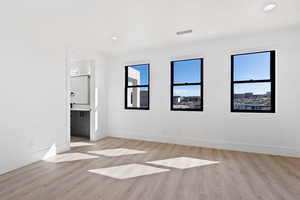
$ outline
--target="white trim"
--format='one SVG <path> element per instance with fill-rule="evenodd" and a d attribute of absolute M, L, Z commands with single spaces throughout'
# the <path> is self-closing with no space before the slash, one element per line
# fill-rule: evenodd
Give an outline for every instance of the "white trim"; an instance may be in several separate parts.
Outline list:
<path fill-rule="evenodd" d="M 66 48 L 65 67 L 65 75 L 66 81 L 65 79 L 66 89 L 65 93 L 66 97 L 65 103 L 66 109 L 66 139 L 69 146 L 70 149 L 71 139 L 71 110 L 70 106 L 71 98 L 69 92 L 70 94 L 71 88 L 71 84 L 70 69 L 71 71 L 70 64 L 70 49 L 68 48 Z"/>
<path fill-rule="evenodd" d="M 277 52 L 278 50 L 279 49 L 274 46 L 272 48 L 271 46 L 266 48 L 264 45 L 264 47 L 250 48 L 246 49 L 234 50 L 229 51 L 228 54 L 228 55 L 232 56 L 231 55 L 243 54 L 247 54 L 259 52 L 265 52 L 275 50 Z"/>
<path fill-rule="evenodd" d="M 124 66 L 123 67 L 127 66 L 140 65 L 151 64 L 151 60 L 140 60 L 138 61 L 130 61 L 123 63 Z"/>
<path fill-rule="evenodd" d="M 237 143 L 226 141 L 220 141 L 204 140 L 192 138 L 182 137 L 158 136 L 150 135 L 152 136 L 147 136 L 135 134 L 124 134 L 124 132 L 120 133 L 114 132 L 115 133 L 109 132 L 109 136 L 122 138 L 142 140 L 149 141 L 167 143 L 183 145 L 202 147 L 209 148 L 229 150 L 245 152 L 258 153 L 264 154 L 275 155 L 294 157 L 300 157 L 300 149 L 296 148 L 283 147 L 267 145 L 248 144 L 244 143 Z"/>
<path fill-rule="evenodd" d="M 94 136 L 93 140 L 90 141 L 97 141 L 106 137 L 108 137 L 106 135 L 98 134 Z"/>
<path fill-rule="evenodd" d="M 199 58 L 205 59 L 205 55 L 203 54 L 195 54 L 191 55 L 177 56 L 170 56 L 169 58 L 169 62 L 174 61 L 179 61 L 188 60 L 197 59 L 201 59 Z"/>
<path fill-rule="evenodd" d="M 95 98 L 96 78 L 96 68 L 95 70 L 96 65 L 95 60 L 91 60 L 93 59 L 89 60 L 90 68 L 90 73 L 91 71 L 89 82 L 90 80 L 89 89 L 89 95 L 90 103 L 89 101 L 90 108 L 91 108 L 89 112 L 90 112 L 90 141 L 95 141 L 95 134 L 96 136 L 95 129 L 95 122 L 96 124 L 95 117 L 95 113 L 96 109 L 95 104 Z"/>

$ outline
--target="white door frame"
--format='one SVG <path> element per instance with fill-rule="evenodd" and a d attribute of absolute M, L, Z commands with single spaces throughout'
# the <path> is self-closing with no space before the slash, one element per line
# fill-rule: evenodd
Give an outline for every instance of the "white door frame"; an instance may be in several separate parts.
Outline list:
<path fill-rule="evenodd" d="M 65 65 L 65 84 L 66 88 L 65 95 L 66 95 L 65 97 L 66 103 L 65 101 L 66 111 L 66 138 L 69 149 L 70 149 L 71 141 L 71 111 L 70 104 L 71 100 L 69 92 L 70 92 L 70 81 L 71 83 L 70 76 L 71 69 L 70 64 L 70 48 L 66 48 L 66 55 L 65 60 L 66 58 Z"/>
<path fill-rule="evenodd" d="M 66 48 L 66 68 L 65 72 L 66 82 L 66 89 L 65 93 L 66 95 L 65 97 L 66 101 L 65 106 L 66 104 L 66 139 L 69 147 L 70 147 L 71 141 L 71 110 L 70 106 L 71 100 L 70 94 L 71 84 L 71 61 L 72 57 L 70 48 Z M 95 132 L 95 119 L 96 121 L 95 112 L 95 94 L 96 96 L 95 92 L 95 62 L 94 60 L 90 60 L 91 65 L 90 84 L 90 134 L 90 138 L 88 138 L 92 141 L 96 141 Z"/>

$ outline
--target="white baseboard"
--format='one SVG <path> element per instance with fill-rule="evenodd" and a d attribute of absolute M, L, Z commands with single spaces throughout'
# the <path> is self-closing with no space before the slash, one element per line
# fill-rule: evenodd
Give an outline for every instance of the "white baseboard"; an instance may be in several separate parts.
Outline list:
<path fill-rule="evenodd" d="M 104 134 L 98 134 L 96 135 L 95 136 L 92 140 L 91 138 L 91 141 L 96 141 L 104 138 L 108 136 Z"/>
<path fill-rule="evenodd" d="M 203 147 L 209 148 L 229 150 L 245 152 L 258 153 L 264 154 L 284 156 L 295 157 L 300 157 L 300 149 L 295 148 L 283 147 L 267 145 L 247 144 L 243 143 L 236 143 L 224 141 L 218 141 L 204 140 L 192 138 L 182 137 L 178 138 L 167 136 L 152 136 L 154 135 L 149 136 L 134 134 L 128 134 L 113 132 L 111 132 L 107 135 L 114 137 L 142 140 L 149 141 L 167 143 L 178 144 L 183 145 Z"/>
<path fill-rule="evenodd" d="M 14 170 L 22 167 L 33 163 L 38 161 L 42 160 L 45 155 L 51 148 L 51 146 L 50 146 L 46 148 L 32 153 L 33 154 L 29 157 L 21 159 L 23 160 L 18 160 L 18 162 L 14 164 L 15 165 L 8 168 L 0 168 L 0 175 Z M 56 148 L 56 153 L 60 153 L 65 152 L 70 150 L 70 146 L 67 144 L 63 144 L 65 145 L 57 145 Z"/>

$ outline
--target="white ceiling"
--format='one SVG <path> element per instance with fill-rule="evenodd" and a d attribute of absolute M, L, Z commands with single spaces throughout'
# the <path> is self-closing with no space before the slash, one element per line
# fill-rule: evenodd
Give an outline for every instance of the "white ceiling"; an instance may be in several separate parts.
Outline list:
<path fill-rule="evenodd" d="M 95 48 L 108 53 L 121 52 L 136 49 L 184 42 L 241 33 L 259 31 L 290 26 L 300 24 L 300 0 L 190 0 L 50 0 L 29 0 L 20 2 L 19 0 L 12 0 L 1 3 L 0 14 L 0 22 L 7 22 L 7 34 L 11 34 L 12 29 L 18 34 L 21 32 L 29 37 L 34 37 L 42 41 L 47 40 L 58 42 L 62 44 L 81 48 Z M 276 2 L 279 6 L 274 10 L 267 13 L 263 12 L 263 6 L 269 2 Z M 193 33 L 188 35 L 177 37 L 175 32 L 186 29 L 193 29 Z M 119 40 L 113 41 L 110 37 L 117 36 Z"/>

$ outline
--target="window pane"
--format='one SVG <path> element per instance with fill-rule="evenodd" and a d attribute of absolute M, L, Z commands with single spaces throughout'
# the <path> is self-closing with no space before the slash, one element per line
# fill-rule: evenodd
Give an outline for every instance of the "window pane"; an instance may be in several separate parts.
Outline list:
<path fill-rule="evenodd" d="M 148 87 L 137 87 L 135 88 L 127 88 L 127 107 L 138 108 L 147 108 L 148 106 L 148 96 L 149 94 Z"/>
<path fill-rule="evenodd" d="M 271 83 L 267 82 L 269 83 L 238 83 L 234 84 L 234 110 L 271 110 Z"/>
<path fill-rule="evenodd" d="M 174 86 L 173 89 L 173 108 L 176 109 L 200 109 L 202 105 L 201 104 L 201 95 L 200 97 L 201 91 L 201 86 L 199 85 L 193 85 L 191 86 Z"/>
<path fill-rule="evenodd" d="M 128 69 L 128 84 L 129 86 L 144 85 L 148 85 L 148 65 L 140 65 L 136 66 L 129 66 Z"/>
<path fill-rule="evenodd" d="M 270 79 L 270 52 L 266 52 L 264 53 L 248 54 L 244 55 L 240 55 L 234 56 L 234 81 L 247 80 L 255 80 Z"/>
<path fill-rule="evenodd" d="M 174 78 L 174 83 L 199 83 L 201 82 L 200 78 L 201 76 L 201 72 L 200 68 L 201 64 L 201 59 L 196 59 L 194 60 L 176 61 L 173 62 Z"/>

